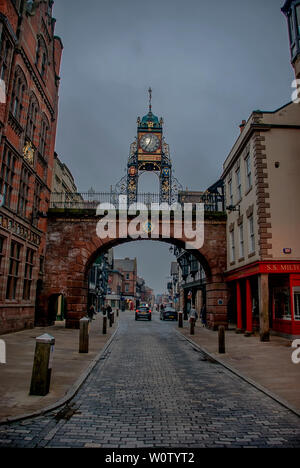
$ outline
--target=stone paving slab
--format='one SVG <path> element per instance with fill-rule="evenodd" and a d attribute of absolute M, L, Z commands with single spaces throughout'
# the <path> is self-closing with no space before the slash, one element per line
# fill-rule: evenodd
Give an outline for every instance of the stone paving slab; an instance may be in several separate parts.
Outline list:
<path fill-rule="evenodd" d="M 291 357 L 294 350 L 291 346 L 292 341 L 278 336 L 271 336 L 270 342 L 262 343 L 257 334 L 250 337 L 246 337 L 242 334 L 236 334 L 234 330 L 230 330 L 226 332 L 226 354 L 218 354 L 218 333 L 202 327 L 198 321 L 195 328 L 195 335 L 191 336 L 188 322 L 184 322 L 184 328 L 177 330 L 211 356 L 235 371 L 239 374 L 249 379 L 260 386 L 266 389 L 280 400 L 287 403 L 287 405 L 295 409 L 300 415 L 300 364 L 293 364 Z"/>
<path fill-rule="evenodd" d="M 1 336 L 6 344 L 7 365 L 0 365 L 0 422 L 8 419 L 15 418 L 46 410 L 56 404 L 78 386 L 81 377 L 85 376 L 94 361 L 110 340 L 117 327 L 117 321 L 111 329 L 108 323 L 106 336 L 102 334 L 102 314 L 97 314 L 95 319 L 91 324 L 90 331 L 89 354 L 79 354 L 79 330 L 65 329 L 65 322 L 56 322 L 55 326 L 49 327 L 41 327 Z M 50 392 L 46 397 L 29 396 L 36 337 L 45 333 L 55 336 L 55 347 Z"/>

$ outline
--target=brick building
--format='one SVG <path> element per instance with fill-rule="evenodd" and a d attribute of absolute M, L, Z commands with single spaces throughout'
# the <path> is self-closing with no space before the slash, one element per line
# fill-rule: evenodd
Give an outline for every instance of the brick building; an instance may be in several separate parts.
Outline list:
<path fill-rule="evenodd" d="M 126 308 L 130 309 L 130 304 L 132 303 L 134 308 L 136 305 L 136 295 L 137 273 L 137 263 L 136 259 L 124 258 L 126 259 L 114 259 L 114 269 L 117 270 L 123 274 L 122 296 L 124 297 L 126 304 Z"/>
<path fill-rule="evenodd" d="M 269 341 L 270 331 L 290 336 L 300 336 L 300 251 L 299 234 L 300 230 L 299 211 L 300 189 L 299 183 L 300 165 L 299 153 L 300 143 L 300 104 L 291 102 L 274 111 L 254 111 L 247 122 L 243 121 L 240 134 L 224 164 L 224 178 L 228 211 L 227 238 L 228 242 L 227 279 L 231 292 L 230 320 L 237 324 L 237 330 L 246 332 L 250 336 L 256 328 L 260 331 L 261 341 Z M 300 1 L 290 1 L 285 2 L 283 10 L 288 17 L 293 65 L 296 77 L 299 73 L 300 42 L 294 45 L 296 39 L 300 41 Z"/>
<path fill-rule="evenodd" d="M 15 0 L 0 0 L 0 69 L 1 77 L 2 101 L 0 105 L 0 333 L 5 333 L 33 326 L 38 319 L 37 294 L 42 287 L 45 249 L 46 220 L 42 215 L 47 212 L 50 198 L 57 122 L 59 78 L 60 65 L 63 46 L 60 39 L 54 35 L 55 20 L 52 16 L 52 0 L 38 2 Z"/>

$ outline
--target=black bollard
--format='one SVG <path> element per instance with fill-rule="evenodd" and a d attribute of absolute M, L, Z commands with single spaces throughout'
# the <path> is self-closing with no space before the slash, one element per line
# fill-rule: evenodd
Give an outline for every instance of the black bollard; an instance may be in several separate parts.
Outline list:
<path fill-rule="evenodd" d="M 195 319 L 194 317 L 190 317 L 190 335 L 194 335 L 195 333 Z"/>
<path fill-rule="evenodd" d="M 220 326 L 218 330 L 218 334 L 219 348 L 219 354 L 225 354 L 225 328 L 224 326 Z"/>
<path fill-rule="evenodd" d="M 103 333 L 104 335 L 107 334 L 107 316 L 105 316 L 107 315 L 103 316 Z"/>
<path fill-rule="evenodd" d="M 90 320 L 85 317 L 80 320 L 80 332 L 79 349 L 79 353 L 86 353 L 86 355 L 89 351 L 89 330 Z"/>
<path fill-rule="evenodd" d="M 178 315 L 178 326 L 179 328 L 183 328 L 183 312 L 179 312 Z"/>

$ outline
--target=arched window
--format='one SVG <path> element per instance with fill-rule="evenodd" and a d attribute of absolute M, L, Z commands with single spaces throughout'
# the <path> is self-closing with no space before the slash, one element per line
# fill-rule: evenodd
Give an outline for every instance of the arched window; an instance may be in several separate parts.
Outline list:
<path fill-rule="evenodd" d="M 33 144 L 34 143 L 35 131 L 36 129 L 37 117 L 39 110 L 38 102 L 36 96 L 32 93 L 30 99 L 28 112 L 26 130 L 26 135 L 30 140 Z"/>
<path fill-rule="evenodd" d="M 38 69 L 42 77 L 45 78 L 47 69 L 48 57 L 47 49 L 46 44 L 42 36 L 39 36 L 37 40 L 36 59 L 36 66 Z"/>
<path fill-rule="evenodd" d="M 47 159 L 47 149 L 48 137 L 50 126 L 47 118 L 44 114 L 41 121 L 40 141 L 39 144 L 39 151 L 41 155 L 44 159 Z"/>
<path fill-rule="evenodd" d="M 11 112 L 17 121 L 21 121 L 23 106 L 24 95 L 27 88 L 27 85 L 24 73 L 23 72 L 20 67 L 17 67 L 16 72 L 15 70 L 13 89 L 11 103 Z"/>

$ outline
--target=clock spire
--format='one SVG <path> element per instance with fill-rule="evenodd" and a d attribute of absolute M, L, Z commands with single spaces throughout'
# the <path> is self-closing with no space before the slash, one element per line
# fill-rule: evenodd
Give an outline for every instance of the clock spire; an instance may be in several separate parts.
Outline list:
<path fill-rule="evenodd" d="M 149 93 L 149 113 L 153 112 L 152 111 L 152 90 L 150 86 L 148 91 Z"/>

